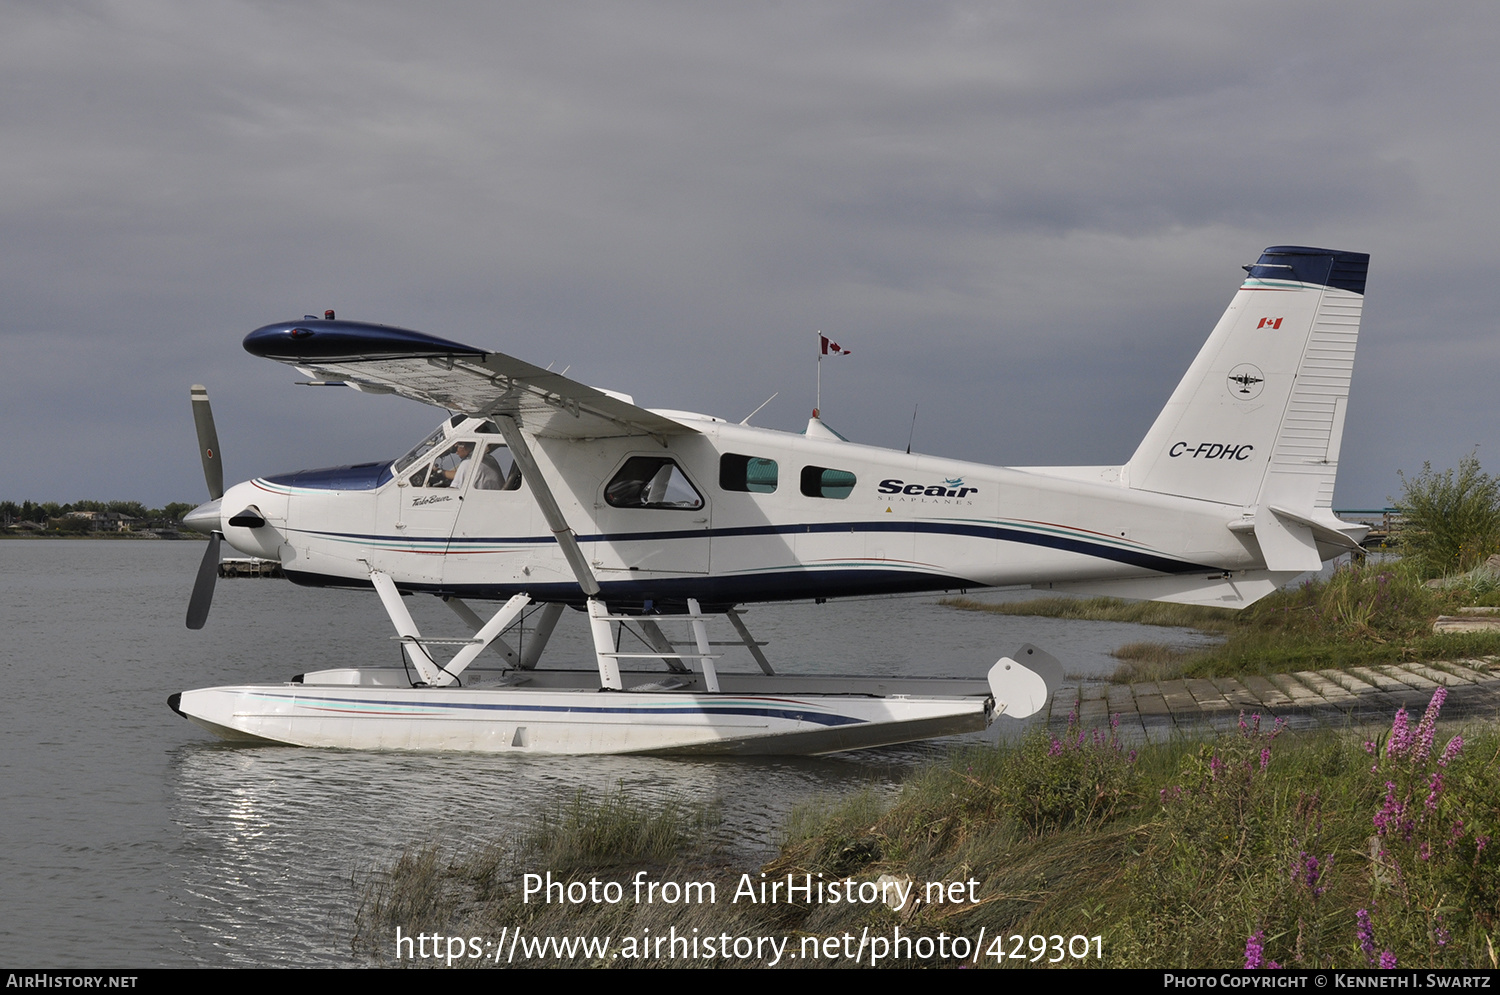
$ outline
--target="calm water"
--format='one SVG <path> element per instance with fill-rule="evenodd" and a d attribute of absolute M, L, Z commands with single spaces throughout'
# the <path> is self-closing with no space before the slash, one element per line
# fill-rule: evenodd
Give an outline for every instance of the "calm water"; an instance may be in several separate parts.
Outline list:
<path fill-rule="evenodd" d="M 581 788 L 722 799 L 724 847 L 750 871 L 774 849 L 779 820 L 799 800 L 867 787 L 890 788 L 904 769 L 946 747 L 931 744 L 856 753 L 830 759 L 685 761 L 650 758 L 545 758 L 355 753 L 222 745 L 166 709 L 166 696 L 189 687 L 278 680 L 319 667 L 397 661 L 390 627 L 373 594 L 302 590 L 280 580 L 221 580 L 207 629 L 189 633 L 182 622 L 201 542 L 0 541 L 0 631 L 6 635 L 8 690 L 0 746 L 4 799 L 0 830 L 7 858 L 0 876 L 0 961 L 37 967 L 110 966 L 358 965 L 349 945 L 359 876 L 412 843 L 436 839 L 459 847 L 499 838 L 538 809 Z M 1001 617 L 943 609 L 929 597 L 755 607 L 746 618 L 777 668 L 790 672 L 867 672 L 974 676 L 1022 642 L 1034 642 L 1056 655 L 1075 676 L 1112 671 L 1108 650 L 1127 642 L 1163 638 L 1163 631 L 1128 625 Z M 549 665 L 591 659 L 582 617 L 568 612 L 548 653 Z M 411 605 L 425 632 L 457 635 L 456 620 L 432 598 Z M 722 669 L 754 669 L 747 653 L 721 661 Z M 1003 720 L 977 740 L 992 740 L 1019 724 Z"/>

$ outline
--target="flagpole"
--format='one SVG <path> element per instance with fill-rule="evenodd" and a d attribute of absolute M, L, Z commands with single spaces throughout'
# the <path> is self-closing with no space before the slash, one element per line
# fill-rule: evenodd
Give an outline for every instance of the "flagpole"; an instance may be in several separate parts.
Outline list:
<path fill-rule="evenodd" d="M 817 333 L 819 340 L 819 351 L 817 357 L 817 374 L 815 400 L 815 407 L 813 413 L 813 417 L 819 417 L 821 406 L 821 372 L 822 338 L 820 329 Z"/>

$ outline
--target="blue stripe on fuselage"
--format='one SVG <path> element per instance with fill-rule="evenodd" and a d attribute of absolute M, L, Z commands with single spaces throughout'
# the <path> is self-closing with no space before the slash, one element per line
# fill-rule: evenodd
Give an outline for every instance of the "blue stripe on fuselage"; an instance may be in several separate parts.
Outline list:
<path fill-rule="evenodd" d="M 1169 574 L 1222 569 L 1213 566 L 1174 559 L 1149 552 L 1122 548 L 1084 539 L 1006 526 L 943 522 L 877 522 L 814 523 L 707 529 L 695 531 L 666 531 L 581 535 L 577 537 L 579 543 L 719 539 L 764 536 L 830 533 L 903 533 L 953 535 L 1038 546 L 1086 555 Z M 465 546 L 492 544 L 551 543 L 556 541 L 550 536 L 449 538 L 443 537 L 384 536 L 348 533 L 310 532 L 309 534 L 338 539 L 397 543 L 405 545 L 452 544 L 455 552 L 462 552 Z"/>

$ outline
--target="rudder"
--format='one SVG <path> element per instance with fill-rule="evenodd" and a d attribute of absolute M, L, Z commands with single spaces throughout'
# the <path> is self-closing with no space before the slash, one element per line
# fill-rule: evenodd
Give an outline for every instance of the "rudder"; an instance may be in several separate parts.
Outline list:
<path fill-rule="evenodd" d="M 1272 246 L 1247 270 L 1247 278 L 1125 469 L 1122 480 L 1133 488 L 1252 508 L 1284 505 L 1301 516 L 1332 519 L 1331 504 L 1368 266 L 1368 254 L 1292 246 Z"/>

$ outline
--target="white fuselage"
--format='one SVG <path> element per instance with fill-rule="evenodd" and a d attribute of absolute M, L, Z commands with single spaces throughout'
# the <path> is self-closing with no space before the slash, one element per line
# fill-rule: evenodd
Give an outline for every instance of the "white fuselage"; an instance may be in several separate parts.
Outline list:
<path fill-rule="evenodd" d="M 1118 482 L 1118 468 L 1023 470 L 987 466 L 692 417 L 696 434 L 672 438 L 668 449 L 637 438 L 533 443 L 533 452 L 609 601 L 674 603 L 690 595 L 718 603 L 1246 570 L 1260 566 L 1256 545 L 1226 528 L 1244 509 L 1216 503 L 1132 490 Z M 419 459 L 397 474 L 369 472 L 352 486 L 328 479 L 301 486 L 292 474 L 238 484 L 225 495 L 224 508 L 257 507 L 267 522 L 263 528 L 225 527 L 226 540 L 244 552 L 280 559 L 287 576 L 304 584 L 365 586 L 372 568 L 388 573 L 402 589 L 499 599 L 522 591 L 539 600 L 581 602 L 584 596 L 525 483 L 515 490 L 415 486 L 409 481 L 424 465 Z M 605 488 L 632 457 L 673 460 L 697 494 L 696 506 L 615 506 Z M 754 458 L 760 475 L 755 491 L 722 487 L 724 456 Z M 445 427 L 447 445 L 466 438 L 480 445 L 503 441 L 472 419 Z"/>

